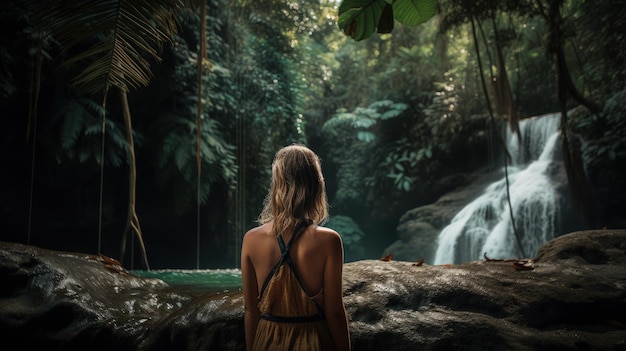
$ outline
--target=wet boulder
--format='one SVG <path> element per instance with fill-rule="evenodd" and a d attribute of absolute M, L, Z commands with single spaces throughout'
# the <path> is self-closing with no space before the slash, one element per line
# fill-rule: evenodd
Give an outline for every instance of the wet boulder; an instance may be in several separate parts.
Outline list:
<path fill-rule="evenodd" d="M 344 279 L 345 299 L 354 350 L 626 350 L 626 280 L 626 230 L 602 230 L 569 233 L 546 243 L 533 259 L 491 258 L 455 265 L 429 265 L 422 262 L 366 260 L 346 263 Z M 0 336 L 6 345 L 60 350 L 244 350 L 243 303 L 241 290 L 199 293 L 169 286 L 160 280 L 137 277 L 109 258 L 78 253 L 59 252 L 14 243 L 0 242 Z"/>

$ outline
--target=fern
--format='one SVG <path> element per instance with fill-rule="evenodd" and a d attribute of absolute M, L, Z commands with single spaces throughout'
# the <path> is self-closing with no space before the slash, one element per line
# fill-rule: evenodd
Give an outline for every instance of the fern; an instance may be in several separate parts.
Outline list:
<path fill-rule="evenodd" d="M 191 208 L 197 195 L 196 132 L 195 123 L 190 121 L 191 117 L 186 117 L 170 113 L 162 121 L 161 129 L 166 133 L 159 154 L 159 165 L 158 180 L 162 185 L 167 185 L 173 195 L 175 211 L 180 214 Z M 200 200 L 203 204 L 209 197 L 211 187 L 218 183 L 223 183 L 234 189 L 237 169 L 233 146 L 225 142 L 220 131 L 220 125 L 217 121 L 210 119 L 205 119 L 202 124 L 201 143 L 201 165 Z"/>
<path fill-rule="evenodd" d="M 62 105 L 58 108 L 53 116 L 53 123 L 58 127 L 59 133 L 60 147 L 56 152 L 58 162 L 65 160 L 76 160 L 82 163 L 92 161 L 97 164 L 101 164 L 102 140 L 102 117 L 103 111 L 100 105 L 89 99 L 82 98 L 65 100 Z M 124 134 L 114 121 L 107 119 L 105 134 L 105 164 L 109 164 L 115 167 L 119 167 L 127 162 L 128 145 Z M 141 144 L 142 138 L 136 135 L 136 144 Z"/>

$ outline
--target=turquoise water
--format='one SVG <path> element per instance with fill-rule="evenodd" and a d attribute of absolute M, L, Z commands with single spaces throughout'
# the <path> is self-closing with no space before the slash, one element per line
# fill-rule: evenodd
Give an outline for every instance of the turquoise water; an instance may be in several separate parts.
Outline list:
<path fill-rule="evenodd" d="M 241 288 L 241 271 L 238 269 L 213 269 L 195 270 L 173 269 L 165 269 L 163 270 L 152 270 L 148 271 L 142 270 L 133 270 L 132 273 L 142 277 L 159 279 L 174 287 L 182 287 L 202 291 L 212 291 L 237 290 Z"/>

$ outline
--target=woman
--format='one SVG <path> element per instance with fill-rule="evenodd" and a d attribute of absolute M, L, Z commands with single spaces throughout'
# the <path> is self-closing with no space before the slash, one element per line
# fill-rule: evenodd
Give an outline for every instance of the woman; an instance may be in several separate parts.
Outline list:
<path fill-rule="evenodd" d="M 320 160 L 314 152 L 302 145 L 295 144 L 281 149 L 276 153 L 272 167 L 272 181 L 270 190 L 259 218 L 260 225 L 248 231 L 243 238 L 241 254 L 242 285 L 244 297 L 246 350 L 351 350 L 346 310 L 343 301 L 343 245 L 340 235 L 332 229 L 320 226 L 328 217 L 328 206 Z"/>

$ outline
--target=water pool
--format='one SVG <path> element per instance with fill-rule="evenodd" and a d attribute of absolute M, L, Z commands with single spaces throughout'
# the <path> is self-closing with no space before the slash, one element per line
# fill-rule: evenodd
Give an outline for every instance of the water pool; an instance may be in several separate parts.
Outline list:
<path fill-rule="evenodd" d="M 179 287 L 202 292 L 212 292 L 228 290 L 241 290 L 241 273 L 240 269 L 202 269 L 198 270 L 194 269 L 164 269 L 160 270 L 133 270 L 130 272 L 141 277 L 150 278 L 156 278 L 162 280 L 172 287 Z"/>

